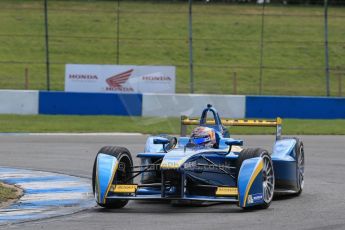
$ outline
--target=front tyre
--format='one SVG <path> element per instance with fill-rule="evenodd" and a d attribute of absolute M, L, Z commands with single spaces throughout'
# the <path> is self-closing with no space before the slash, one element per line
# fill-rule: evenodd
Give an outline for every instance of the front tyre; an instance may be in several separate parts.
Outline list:
<path fill-rule="evenodd" d="M 265 154 L 265 155 L 262 156 L 264 165 L 262 170 L 263 180 L 263 197 L 264 203 L 259 207 L 265 209 L 269 207 L 273 198 L 274 192 L 274 187 L 275 181 L 273 168 L 273 164 L 271 159 L 270 156 Z"/>
<path fill-rule="evenodd" d="M 97 154 L 94 162 L 92 176 L 92 183 L 93 193 L 95 196 L 96 172 L 97 156 L 102 153 L 108 155 L 113 156 L 117 158 L 119 163 L 118 164 L 119 166 L 117 170 L 112 184 L 116 181 L 117 184 L 133 184 L 132 173 L 133 161 L 129 150 L 123 147 L 113 146 L 106 146 L 101 148 Z M 105 204 L 96 202 L 102 207 L 112 209 L 121 208 L 125 206 L 128 202 L 128 200 L 113 200 L 107 199 Z"/>

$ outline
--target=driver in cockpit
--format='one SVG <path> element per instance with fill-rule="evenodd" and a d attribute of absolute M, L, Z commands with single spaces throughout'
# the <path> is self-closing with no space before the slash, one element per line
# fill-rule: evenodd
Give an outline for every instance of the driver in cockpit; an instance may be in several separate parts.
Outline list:
<path fill-rule="evenodd" d="M 207 127 L 199 126 L 192 130 L 190 142 L 196 146 L 200 146 L 214 148 L 217 144 L 216 139 L 216 135 L 214 129 Z"/>

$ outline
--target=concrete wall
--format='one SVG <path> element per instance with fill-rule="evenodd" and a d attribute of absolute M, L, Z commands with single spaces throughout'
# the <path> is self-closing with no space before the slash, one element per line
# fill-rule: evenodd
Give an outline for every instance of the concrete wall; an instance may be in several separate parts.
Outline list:
<path fill-rule="evenodd" d="M 142 116 L 149 116 L 178 117 L 182 115 L 193 116 L 200 116 L 201 111 L 205 108 L 207 104 L 211 104 L 217 109 L 221 117 L 243 118 L 245 115 L 245 96 L 218 95 L 178 94 L 144 94 L 143 97 Z"/>
<path fill-rule="evenodd" d="M 148 116 L 171 117 L 180 117 L 181 115 L 194 116 L 198 117 L 207 104 L 212 104 L 218 111 L 221 117 L 228 118 L 273 118 L 277 117 L 288 118 L 313 119 L 345 119 L 345 98 L 327 97 L 304 97 L 282 96 L 253 96 L 219 95 L 183 94 L 123 94 L 101 93 L 82 93 L 33 91 L 11 90 L 0 90 L 0 114 L 55 114 L 78 115 L 108 115 L 131 116 Z"/>
<path fill-rule="evenodd" d="M 34 91 L 12 90 L 0 90 L 0 114 L 38 114 L 38 99 L 39 95 L 38 91 Z"/>

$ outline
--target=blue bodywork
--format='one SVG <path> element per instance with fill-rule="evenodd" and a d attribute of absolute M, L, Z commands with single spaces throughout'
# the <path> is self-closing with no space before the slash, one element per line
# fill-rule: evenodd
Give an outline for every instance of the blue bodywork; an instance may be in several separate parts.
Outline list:
<path fill-rule="evenodd" d="M 95 197 L 98 203 L 106 203 L 107 199 L 150 200 L 206 201 L 223 202 L 235 202 L 241 207 L 255 206 L 263 203 L 263 177 L 262 172 L 263 160 L 260 156 L 244 160 L 238 169 L 236 164 L 242 149 L 239 145 L 244 142 L 230 138 L 230 134 L 222 125 L 217 111 L 213 107 L 208 107 L 203 111 L 200 121 L 200 126 L 206 126 L 207 113 L 211 112 L 216 123 L 210 127 L 215 128 L 217 139 L 217 146 L 212 148 L 196 146 L 188 146 L 190 141 L 189 137 L 180 137 L 175 147 L 167 151 L 163 146 L 162 137 L 156 137 L 152 136 L 147 139 L 144 152 L 137 154 L 143 168 L 159 161 L 154 171 L 147 167 L 141 174 L 141 183 L 137 184 L 136 192 L 120 193 L 114 192 L 111 186 L 116 186 L 113 179 L 116 175 L 117 165 L 116 157 L 103 154 L 97 155 Z M 293 191 L 297 189 L 296 160 L 295 146 L 297 140 L 292 139 L 278 139 L 274 144 L 271 156 L 273 164 L 277 191 Z M 200 168 L 199 165 L 208 167 Z"/>
<path fill-rule="evenodd" d="M 280 189 L 288 191 L 293 191 L 297 189 L 297 179 L 296 156 L 295 148 L 296 144 L 296 139 L 284 139 L 276 141 L 273 147 L 273 151 L 271 157 L 273 162 L 275 173 L 276 185 L 276 189 Z"/>
<path fill-rule="evenodd" d="M 98 154 L 96 164 L 97 169 L 96 174 L 95 194 L 95 198 L 98 203 L 103 204 L 106 202 L 106 197 L 112 183 L 114 176 L 115 173 L 117 169 L 117 160 L 115 157 L 100 153 L 102 154 Z"/>

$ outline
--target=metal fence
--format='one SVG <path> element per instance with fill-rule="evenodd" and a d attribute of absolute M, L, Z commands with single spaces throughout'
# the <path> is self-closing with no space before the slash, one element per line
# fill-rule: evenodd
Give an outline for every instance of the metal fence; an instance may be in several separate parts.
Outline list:
<path fill-rule="evenodd" d="M 0 5 L 0 88 L 64 90 L 64 65 L 69 63 L 104 64 L 169 65 L 177 66 L 177 93 L 188 93 L 291 95 L 319 95 L 342 96 L 345 82 L 345 8 L 338 5 L 343 1 L 323 1 L 324 5 L 290 5 L 288 0 L 273 4 L 239 3 L 233 2 L 189 1 L 83 1 L 25 0 L 1 0 Z"/>

